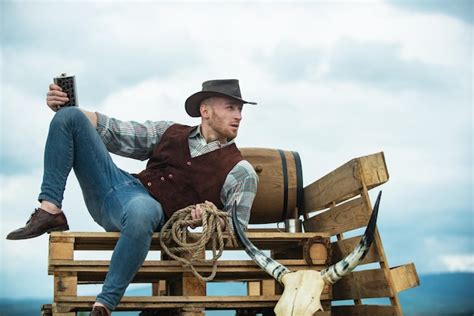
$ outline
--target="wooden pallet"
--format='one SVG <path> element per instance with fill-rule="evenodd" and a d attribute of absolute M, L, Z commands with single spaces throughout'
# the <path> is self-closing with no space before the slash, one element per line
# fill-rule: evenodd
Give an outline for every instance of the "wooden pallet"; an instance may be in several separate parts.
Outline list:
<path fill-rule="evenodd" d="M 304 188 L 304 226 L 306 232 L 324 232 L 336 237 L 337 241 L 330 243 L 332 263 L 337 262 L 351 252 L 362 236 L 344 238 L 344 233 L 366 226 L 372 211 L 372 204 L 369 198 L 368 191 L 388 181 L 389 177 L 383 152 L 357 158 L 350 161 L 318 180 Z M 362 264 L 379 263 L 379 268 L 353 272 L 348 276 L 333 285 L 332 300 L 354 300 L 354 305 L 332 307 L 332 315 L 402 315 L 402 309 L 397 293 L 419 285 L 419 279 L 413 263 L 401 266 L 390 268 L 382 243 L 380 235 L 377 230 L 374 243 Z M 386 306 L 364 305 L 362 300 L 368 298 L 384 298 L 389 298 L 391 304 Z M 383 216 L 383 205 L 380 214 Z"/>
<path fill-rule="evenodd" d="M 189 271 L 174 260 L 146 260 L 132 282 L 150 284 L 151 296 L 125 296 L 116 310 L 174 310 L 176 315 L 203 315 L 204 309 L 235 309 L 260 311 L 274 307 L 281 294 L 276 283 L 251 260 L 222 260 L 218 261 L 216 281 L 249 281 L 249 296 L 206 296 L 206 284 L 196 279 Z M 52 314 L 58 316 L 75 315 L 77 311 L 90 310 L 95 297 L 77 295 L 78 285 L 100 283 L 104 281 L 110 262 L 106 260 L 76 260 L 73 253 L 80 251 L 112 250 L 121 234 L 115 233 L 53 232 L 50 236 L 50 248 L 48 270 L 54 277 L 54 301 L 52 305 Z M 291 252 L 294 258 L 283 260 L 282 263 L 295 270 L 309 269 L 322 270 L 328 265 L 329 235 L 319 233 L 247 232 L 247 236 L 258 247 L 263 250 L 269 250 L 274 253 Z M 159 235 L 154 233 L 151 247 L 152 251 L 160 250 Z M 322 296 L 328 307 L 331 297 L 330 286 L 326 288 Z M 202 273 L 210 273 L 211 267 L 207 265 L 196 265 L 197 270 Z M 226 248 L 229 252 L 243 249 L 239 248 Z M 308 244 L 309 239 L 318 242 Z M 257 293 L 256 287 L 263 289 Z"/>
<path fill-rule="evenodd" d="M 389 177 L 383 152 L 354 159 L 300 190 L 292 186 L 287 200 L 298 206 L 299 215 L 303 217 L 305 233 L 284 233 L 271 231 L 247 232 L 249 239 L 260 249 L 270 251 L 273 256 L 293 270 L 310 269 L 319 270 L 343 258 L 354 249 L 361 236 L 346 237 L 352 231 L 366 226 L 372 211 L 368 191 L 388 181 Z M 172 260 L 151 260 L 144 263 L 133 282 L 150 283 L 152 295 L 147 297 L 124 297 L 117 310 L 142 310 L 152 316 L 157 309 L 160 315 L 177 315 L 194 316 L 203 315 L 205 309 L 237 309 L 237 315 L 254 315 L 258 312 L 270 315 L 283 289 L 250 260 L 219 261 L 216 281 L 247 281 L 247 296 L 206 296 L 206 284 L 194 278 L 192 274 Z M 403 315 L 398 292 L 420 285 L 414 263 L 390 268 L 378 230 L 374 242 L 362 265 L 377 263 L 377 268 L 356 270 L 332 286 L 325 286 L 322 297 L 322 305 L 326 312 L 319 312 L 314 315 L 338 316 L 363 315 Z M 48 272 L 54 276 L 54 301 L 51 307 L 54 316 L 66 316 L 75 315 L 76 311 L 90 309 L 95 297 L 77 296 L 77 285 L 103 282 L 109 265 L 108 260 L 74 260 L 74 252 L 79 251 L 113 250 L 120 233 L 63 233 L 51 233 Z M 364 304 L 364 300 L 369 298 L 389 298 L 390 305 L 376 305 Z M 151 251 L 160 250 L 158 235 L 154 234 Z M 332 306 L 334 301 L 353 300 L 353 305 Z M 209 266 L 197 266 L 198 272 L 210 272 Z M 297 183 L 293 174 L 291 183 Z M 298 202 L 304 194 L 303 203 Z"/>

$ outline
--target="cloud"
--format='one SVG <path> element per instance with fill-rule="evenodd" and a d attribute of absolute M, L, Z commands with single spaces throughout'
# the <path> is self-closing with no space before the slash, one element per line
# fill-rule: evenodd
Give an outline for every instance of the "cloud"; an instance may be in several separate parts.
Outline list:
<path fill-rule="evenodd" d="M 445 256 L 441 256 L 441 260 L 442 262 L 446 267 L 449 272 L 469 272 L 473 273 L 474 271 L 474 257 L 473 253 L 468 255 L 459 255 Z"/>
<path fill-rule="evenodd" d="M 413 10 L 422 12 L 427 13 L 433 13 L 442 14 L 454 17 L 468 23 L 472 24 L 474 21 L 474 10 L 472 1 L 468 0 L 459 0 L 445 1 L 441 0 L 419 1 L 390 0 L 387 0 L 387 3 L 409 10 Z"/>
<path fill-rule="evenodd" d="M 2 86 L 2 113 L 0 121 L 2 125 L 0 159 L 1 163 L 0 168 L 0 174 L 10 174 L 29 173 L 33 170 L 42 166 L 43 150 L 46 138 L 48 125 L 51 116 L 51 112 L 45 111 L 44 99 L 39 98 L 25 93 L 17 86 L 5 82 Z"/>
<path fill-rule="evenodd" d="M 457 81 L 455 76 L 445 74 L 450 73 L 446 67 L 425 63 L 418 60 L 403 60 L 401 54 L 401 48 L 400 44 L 389 44 L 373 42 L 361 42 L 353 40 L 349 38 L 344 38 L 337 42 L 332 51 L 328 70 L 325 78 L 338 81 L 353 81 L 384 89 L 388 89 L 393 92 L 407 89 L 424 90 L 430 91 L 440 89 L 451 91 L 463 83 Z M 441 72 L 445 76 L 439 76 Z"/>
<path fill-rule="evenodd" d="M 313 46 L 311 44 L 306 47 L 301 42 L 295 41 L 291 41 L 287 42 L 279 42 L 272 52 L 272 54 L 265 55 L 265 53 L 261 51 L 255 51 L 255 63 L 266 65 L 266 71 L 274 73 L 277 79 L 286 82 L 298 81 L 299 80 L 304 81 L 313 78 L 317 73 L 318 69 L 323 62 L 321 49 Z"/>
<path fill-rule="evenodd" d="M 187 117 L 183 110 L 185 97 L 201 89 L 201 81 L 212 78 L 240 78 L 243 97 L 259 102 L 257 106 L 245 105 L 238 140 L 239 146 L 277 148 L 298 151 L 301 155 L 306 185 L 353 158 L 381 151 L 385 152 L 390 179 L 382 188 L 384 192 L 379 227 L 391 265 L 415 261 L 419 273 L 451 269 L 437 252 L 441 244 L 445 256 L 463 256 L 472 254 L 472 187 L 472 73 L 468 65 L 472 65 L 472 26 L 447 15 L 405 10 L 382 2 L 356 3 L 229 3 L 218 6 L 199 3 L 86 3 L 2 2 L 2 68 L 0 178 L 1 183 L 2 235 L 24 224 L 34 207 L 41 181 L 42 153 L 52 112 L 45 106 L 44 97 L 52 77 L 62 72 L 76 75 L 80 106 L 126 120 L 169 120 L 192 125 L 200 121 Z M 16 243 L 1 241 L 2 284 L 9 284 L 1 295 L 34 295 L 45 288 L 42 284 L 52 284 L 44 272 L 47 262 L 46 238 Z M 88 216 L 75 175 L 71 174 L 65 195 L 64 207 L 72 230 L 95 231 L 103 230 Z M 10 284 L 30 260 L 17 254 L 15 247 L 36 255 L 40 265 L 24 275 L 32 284 Z M 113 156 L 114 161 L 124 170 L 135 172 L 143 168 L 146 163 Z"/>
<path fill-rule="evenodd" d="M 145 7 L 141 4 L 132 7 L 120 5 L 115 7 L 108 4 L 80 3 L 59 3 L 52 7 L 39 3 L 25 3 L 21 4 L 11 3 L 4 5 L 6 10 L 4 27 L 5 35 L 2 40 L 4 58 L 10 62 L 4 64 L 4 70 L 10 82 L 25 91 L 32 92 L 31 87 L 38 87 L 44 91 L 54 76 L 64 72 L 77 75 L 79 101 L 96 102 L 113 91 L 137 83 L 145 78 L 158 76 L 165 77 L 182 69 L 202 64 L 202 57 L 195 38 L 191 38 L 180 22 L 179 15 L 173 14 L 168 15 L 167 10 L 161 10 L 158 6 L 151 4 Z M 58 31 L 46 23 L 52 20 L 58 25 L 68 25 Z M 134 23 L 123 23 L 127 18 L 133 19 Z M 19 20 L 24 21 L 20 27 L 15 22 Z M 175 12 L 179 8 L 171 6 L 171 10 Z M 91 10 L 99 14 L 90 15 Z M 35 46 L 34 50 L 24 49 Z M 172 24 L 170 15 L 175 19 Z M 40 36 L 32 36 L 33 32 Z"/>

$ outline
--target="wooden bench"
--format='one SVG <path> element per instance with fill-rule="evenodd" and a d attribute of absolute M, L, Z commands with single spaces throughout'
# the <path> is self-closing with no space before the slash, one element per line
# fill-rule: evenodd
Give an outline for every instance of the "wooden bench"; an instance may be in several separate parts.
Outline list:
<path fill-rule="evenodd" d="M 242 149 L 244 157 L 252 163 L 260 178 L 259 190 L 252 211 L 253 221 L 260 224 L 268 217 L 265 213 L 275 207 L 277 215 L 273 214 L 272 221 L 302 217 L 305 233 L 277 232 L 273 229 L 249 230 L 248 237 L 260 249 L 270 251 L 271 255 L 292 270 L 309 269 L 320 270 L 341 259 L 351 251 L 360 240 L 360 236 L 345 238 L 347 232 L 366 226 L 372 210 L 368 191 L 388 181 L 388 174 L 383 153 L 379 153 L 354 159 L 307 186 L 303 188 L 301 164 L 297 153 L 286 151 L 276 151 L 262 156 L 260 149 Z M 238 315 L 254 315 L 258 312 L 270 315 L 282 292 L 282 287 L 272 279 L 250 260 L 219 260 L 215 281 L 247 281 L 247 296 L 206 296 L 206 284 L 195 277 L 178 263 L 162 256 L 160 260 L 146 260 L 133 282 L 150 284 L 150 296 L 125 296 L 116 310 L 132 310 L 149 311 L 160 310 L 159 315 L 178 315 L 193 316 L 204 315 L 204 310 L 220 309 L 236 309 Z M 390 268 L 385 254 L 380 236 L 377 231 L 374 244 L 362 264 L 378 263 L 378 268 L 355 271 L 331 287 L 326 285 L 322 297 L 324 312 L 319 312 L 314 315 L 403 315 L 397 292 L 419 285 L 415 266 L 411 264 Z M 103 233 L 55 232 L 50 235 L 50 246 L 48 270 L 54 277 L 54 301 L 51 307 L 52 314 L 57 316 L 76 315 L 77 311 L 90 309 L 96 297 L 77 295 L 78 284 L 102 284 L 109 266 L 109 260 L 76 260 L 74 254 L 79 251 L 112 250 L 120 233 Z M 362 299 L 383 297 L 390 299 L 390 305 L 364 305 Z M 151 251 L 160 251 L 158 234 L 154 234 Z M 353 300 L 353 305 L 333 306 L 332 302 L 339 300 Z M 209 273 L 212 267 L 201 265 L 196 268 L 200 273 Z M 275 199 L 275 194 L 284 198 Z M 240 248 L 225 250 L 234 251 Z"/>

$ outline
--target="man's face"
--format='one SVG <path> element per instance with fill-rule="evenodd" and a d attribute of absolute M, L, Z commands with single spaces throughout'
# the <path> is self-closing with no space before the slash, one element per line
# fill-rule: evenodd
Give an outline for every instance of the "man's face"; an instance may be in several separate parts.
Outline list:
<path fill-rule="evenodd" d="M 235 138 L 237 135 L 239 126 L 242 119 L 242 113 L 243 105 L 242 103 L 226 97 L 213 97 L 206 105 L 207 110 L 203 114 L 204 121 L 219 140 L 226 140 Z"/>

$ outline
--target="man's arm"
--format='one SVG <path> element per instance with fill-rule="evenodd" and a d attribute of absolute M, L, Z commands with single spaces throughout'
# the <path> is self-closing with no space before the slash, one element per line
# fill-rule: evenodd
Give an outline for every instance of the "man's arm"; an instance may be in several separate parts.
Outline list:
<path fill-rule="evenodd" d="M 246 231 L 250 218 L 250 210 L 257 191 L 258 181 L 258 177 L 251 164 L 247 160 L 242 160 L 230 171 L 224 183 L 221 193 L 221 200 L 224 205 L 222 210 L 231 213 L 235 201 L 237 203 L 237 216 L 241 225 Z M 191 211 L 192 220 L 201 218 L 203 211 L 198 203 Z M 223 219 L 219 218 L 221 227 L 223 230 L 228 229 Z M 229 218 L 231 224 L 233 219 Z M 205 201 L 207 203 L 213 203 Z"/>
<path fill-rule="evenodd" d="M 109 117 L 103 114 L 96 112 L 97 118 L 97 131 L 105 144 L 109 152 L 126 157 L 142 160 L 149 159 L 155 146 L 161 139 L 164 133 L 173 123 L 169 121 L 147 121 L 140 123 L 133 121 L 123 121 Z"/>
<path fill-rule="evenodd" d="M 258 183 L 258 177 L 252 165 L 247 160 L 242 160 L 233 168 L 227 177 L 221 192 L 221 199 L 224 205 L 223 211 L 231 212 L 235 200 L 237 203 L 237 216 L 239 220 L 239 224 L 246 230 L 250 219 L 250 211 L 257 191 Z"/>
<path fill-rule="evenodd" d="M 111 118 L 99 113 L 89 111 L 80 109 L 90 121 L 92 125 L 98 132 L 109 152 L 130 158 L 142 160 L 149 159 L 154 147 L 159 141 L 167 128 L 174 123 L 166 121 L 147 121 L 144 123 L 139 123 L 131 121 L 126 122 Z M 68 100 L 67 96 L 57 84 L 50 84 L 47 96 L 47 106 L 56 113 Z"/>

